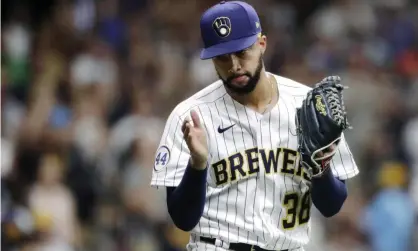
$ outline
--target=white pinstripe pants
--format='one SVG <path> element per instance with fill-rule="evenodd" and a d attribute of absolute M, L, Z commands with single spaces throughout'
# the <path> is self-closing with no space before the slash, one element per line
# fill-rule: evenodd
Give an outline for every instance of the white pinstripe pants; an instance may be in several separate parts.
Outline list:
<path fill-rule="evenodd" d="M 189 242 L 189 244 L 187 246 L 187 251 L 229 251 L 229 249 L 224 249 L 226 248 L 216 246 L 211 244 L 198 241 L 199 242 Z M 289 251 L 304 251 L 303 247 L 299 248 L 293 249 L 289 249 Z"/>

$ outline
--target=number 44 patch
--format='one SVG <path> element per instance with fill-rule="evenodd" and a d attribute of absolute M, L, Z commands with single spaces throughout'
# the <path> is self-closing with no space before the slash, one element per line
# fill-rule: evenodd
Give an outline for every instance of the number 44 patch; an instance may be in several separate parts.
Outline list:
<path fill-rule="evenodd" d="M 165 146 L 160 146 L 156 154 L 154 166 L 154 170 L 157 171 L 161 171 L 168 163 L 170 159 L 170 150 Z"/>

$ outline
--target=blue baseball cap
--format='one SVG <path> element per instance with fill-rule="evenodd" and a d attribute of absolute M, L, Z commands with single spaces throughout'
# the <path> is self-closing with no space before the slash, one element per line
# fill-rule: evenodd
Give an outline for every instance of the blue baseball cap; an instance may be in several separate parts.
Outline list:
<path fill-rule="evenodd" d="M 201 18 L 200 23 L 201 35 L 204 45 L 200 55 L 200 59 L 209 59 L 220 55 L 232 53 L 243 50 L 251 46 L 256 42 L 261 30 L 260 20 L 254 8 L 250 5 L 244 2 L 238 1 L 223 1 L 218 4 L 213 6 L 204 12 Z"/>

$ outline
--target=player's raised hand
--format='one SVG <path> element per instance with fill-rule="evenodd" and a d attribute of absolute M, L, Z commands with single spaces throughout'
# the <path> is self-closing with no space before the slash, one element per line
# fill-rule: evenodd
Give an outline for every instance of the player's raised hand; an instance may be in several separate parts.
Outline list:
<path fill-rule="evenodd" d="M 186 143 L 190 151 L 192 164 L 192 167 L 201 170 L 205 169 L 208 156 L 208 150 L 207 143 L 206 134 L 200 121 L 198 113 L 196 111 L 192 110 L 190 114 L 192 120 L 187 119 L 183 122 L 182 129 Z"/>

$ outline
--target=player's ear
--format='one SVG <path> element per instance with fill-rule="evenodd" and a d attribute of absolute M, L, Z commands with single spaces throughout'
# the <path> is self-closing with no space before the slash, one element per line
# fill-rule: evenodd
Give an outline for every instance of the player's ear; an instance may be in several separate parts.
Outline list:
<path fill-rule="evenodd" d="M 259 38 L 258 38 L 261 51 L 261 52 L 263 55 L 265 51 L 267 46 L 267 39 L 266 35 L 264 35 L 261 33 L 260 32 Z"/>

